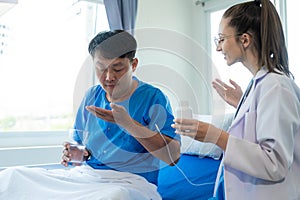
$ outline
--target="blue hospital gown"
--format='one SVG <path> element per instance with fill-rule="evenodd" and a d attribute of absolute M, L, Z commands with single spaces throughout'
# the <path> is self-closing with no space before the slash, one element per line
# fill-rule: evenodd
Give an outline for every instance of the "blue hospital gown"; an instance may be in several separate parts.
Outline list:
<path fill-rule="evenodd" d="M 114 123 L 110 123 L 96 117 L 84 108 L 91 105 L 111 110 L 110 105 L 105 95 L 106 93 L 100 85 L 96 85 L 88 90 L 78 110 L 75 122 L 74 128 L 83 130 L 87 130 L 89 134 L 86 147 L 92 154 L 87 164 L 96 169 L 112 169 L 120 171 L 124 171 L 138 174 L 144 177 L 151 183 L 157 184 L 159 164 L 159 159 L 150 154 L 139 142 L 121 127 Z M 144 126 L 152 130 L 156 130 L 155 125 L 159 127 L 161 133 L 176 139 L 180 141 L 180 136 L 175 134 L 175 130 L 171 126 L 174 118 L 172 112 L 169 100 L 159 89 L 141 81 L 134 77 L 134 80 L 138 81 L 138 87 L 129 99 L 122 102 L 118 102 L 117 104 L 124 106 L 131 117 Z M 80 143 L 80 138 L 75 138 Z"/>

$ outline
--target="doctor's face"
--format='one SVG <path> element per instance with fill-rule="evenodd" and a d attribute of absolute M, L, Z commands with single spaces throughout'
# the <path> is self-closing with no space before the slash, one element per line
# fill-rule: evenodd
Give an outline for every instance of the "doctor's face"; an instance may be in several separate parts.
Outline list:
<path fill-rule="evenodd" d="M 216 50 L 222 52 L 223 56 L 224 54 L 224 58 L 227 62 L 228 67 L 229 66 L 233 64 L 242 60 L 242 56 L 243 48 L 240 41 L 239 40 L 240 35 L 238 35 L 233 27 L 228 26 L 228 21 L 229 23 L 230 18 L 222 18 L 219 27 L 219 31 L 218 36 L 220 36 L 216 39 L 216 43 L 217 47 Z"/>
<path fill-rule="evenodd" d="M 132 63 L 128 58 L 120 58 L 108 59 L 103 57 L 99 51 L 95 51 L 95 55 L 93 60 L 96 72 L 97 77 L 100 83 L 103 88 L 107 93 L 107 99 L 117 101 L 128 95 L 131 92 L 133 80 L 132 77 L 137 65 L 137 59 L 133 59 Z"/>

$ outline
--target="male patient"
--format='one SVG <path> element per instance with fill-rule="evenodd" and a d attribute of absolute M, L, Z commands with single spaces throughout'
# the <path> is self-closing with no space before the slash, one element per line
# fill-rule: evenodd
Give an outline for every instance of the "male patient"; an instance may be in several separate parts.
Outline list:
<path fill-rule="evenodd" d="M 174 165 L 180 157 L 180 148 L 179 137 L 171 126 L 173 122 L 172 110 L 168 98 L 158 89 L 136 78 L 133 74 L 137 67 L 138 60 L 135 56 L 137 45 L 135 38 L 125 31 L 111 31 L 101 32 L 92 39 L 88 49 L 92 59 L 100 85 L 94 86 L 87 91 L 77 112 L 74 128 L 89 132 L 85 154 L 86 164 L 67 170 L 58 169 L 54 170 L 46 170 L 38 168 L 10 168 L 0 172 L 0 199 L 27 199 L 37 199 L 41 198 L 56 199 L 71 197 L 92 199 L 104 193 L 102 189 L 107 187 L 112 189 L 111 183 L 127 187 L 128 191 L 122 193 L 120 187 L 113 191 L 114 195 L 120 195 L 121 199 L 160 199 L 155 186 L 157 182 L 160 159 L 170 165 Z M 65 143 L 62 159 L 62 164 L 67 167 L 72 161 L 69 143 Z M 78 185 L 87 185 L 86 190 L 77 188 Z M 81 138 L 74 136 L 77 142 L 82 143 Z M 17 194 L 7 194 L 15 191 Z"/>

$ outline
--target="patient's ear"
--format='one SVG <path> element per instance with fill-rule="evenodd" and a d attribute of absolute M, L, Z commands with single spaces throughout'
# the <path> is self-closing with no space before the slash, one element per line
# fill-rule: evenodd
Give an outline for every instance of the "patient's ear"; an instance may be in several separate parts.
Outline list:
<path fill-rule="evenodd" d="M 136 58 L 134 58 L 131 63 L 133 73 L 135 71 L 138 65 L 138 59 Z"/>

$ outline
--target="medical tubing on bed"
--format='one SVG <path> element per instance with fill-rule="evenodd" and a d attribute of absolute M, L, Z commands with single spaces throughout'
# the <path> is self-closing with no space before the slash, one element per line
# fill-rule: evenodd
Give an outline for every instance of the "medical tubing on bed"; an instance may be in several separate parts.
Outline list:
<path fill-rule="evenodd" d="M 188 182 L 189 183 L 194 186 L 198 186 L 196 187 L 210 185 L 215 184 L 215 182 L 199 183 L 193 183 L 186 175 L 183 171 L 176 163 L 173 159 L 171 155 L 171 154 L 168 144 L 166 140 L 160 131 L 160 130 L 157 124 L 155 124 L 156 129 L 157 131 L 161 136 L 164 141 L 165 142 L 169 157 L 170 157 L 170 159 L 174 165 L 180 172 Z"/>

